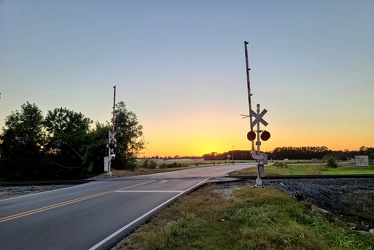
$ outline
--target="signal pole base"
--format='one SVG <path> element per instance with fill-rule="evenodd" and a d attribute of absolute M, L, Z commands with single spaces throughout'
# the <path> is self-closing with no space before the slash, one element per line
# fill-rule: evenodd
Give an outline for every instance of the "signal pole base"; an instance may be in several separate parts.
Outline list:
<path fill-rule="evenodd" d="M 263 183 L 261 177 L 257 177 L 256 182 L 255 188 L 256 187 L 263 187 Z"/>

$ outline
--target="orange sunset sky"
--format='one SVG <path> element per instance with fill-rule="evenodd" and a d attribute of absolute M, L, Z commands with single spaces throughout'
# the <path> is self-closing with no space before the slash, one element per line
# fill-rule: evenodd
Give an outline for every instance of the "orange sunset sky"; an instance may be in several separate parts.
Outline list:
<path fill-rule="evenodd" d="M 94 121 L 104 122 L 111 120 L 113 85 L 117 85 L 117 101 L 124 101 L 130 111 L 134 112 L 143 126 L 147 149 L 139 156 L 199 156 L 206 153 L 250 149 L 251 144 L 246 137 L 249 127 L 249 119 L 242 119 L 241 114 L 248 114 L 248 106 L 243 41 L 249 41 L 249 62 L 251 69 L 252 104 L 254 109 L 258 103 L 269 112 L 263 117 L 269 124 L 266 128 L 273 136 L 261 146 L 265 151 L 284 146 L 325 146 L 333 150 L 356 150 L 363 146 L 374 147 L 374 2 L 369 0 L 356 1 L 344 0 L 316 1 L 237 0 L 231 1 L 173 1 L 169 0 L 109 1 L 15 1 L 5 0 L 0 2 L 0 127 L 4 126 L 5 117 L 28 101 L 35 104 L 46 114 L 48 110 L 63 107 L 82 113 Z"/>

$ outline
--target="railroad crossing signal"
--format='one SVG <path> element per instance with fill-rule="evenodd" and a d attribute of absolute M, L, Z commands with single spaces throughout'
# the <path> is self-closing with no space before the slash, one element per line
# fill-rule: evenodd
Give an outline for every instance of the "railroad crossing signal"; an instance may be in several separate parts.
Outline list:
<path fill-rule="evenodd" d="M 270 133 L 267 131 L 262 131 L 259 128 L 260 123 L 261 123 L 265 126 L 269 125 L 268 124 L 263 118 L 263 117 L 267 112 L 267 110 L 265 109 L 261 112 L 259 112 L 259 103 L 258 105 L 257 110 L 257 114 L 255 111 L 251 110 L 251 116 L 253 117 L 255 117 L 255 120 L 251 122 L 251 126 L 252 130 L 247 133 L 247 138 L 248 140 L 253 142 L 256 138 L 258 136 L 259 136 L 260 132 L 262 132 L 260 137 L 263 141 L 267 141 L 270 137 Z M 257 130 L 258 131 L 253 131 L 253 127 L 257 126 L 256 125 L 258 126 Z M 261 145 L 261 142 L 259 140 L 256 144 L 257 146 Z M 251 117 L 247 115 L 241 115 L 245 117 L 242 118 L 244 118 Z M 256 133 L 257 132 L 258 135 L 257 136 Z"/>
<path fill-rule="evenodd" d="M 252 123 L 251 126 L 254 127 L 256 125 L 260 122 L 261 123 L 265 126 L 269 125 L 268 124 L 262 117 L 267 113 L 267 111 L 265 108 L 261 113 L 257 114 L 255 111 L 251 110 L 251 115 L 255 117 L 255 119 Z"/>
<path fill-rule="evenodd" d="M 111 160 L 114 159 L 115 159 L 114 148 L 116 148 L 117 147 L 116 142 L 117 141 L 115 137 L 116 133 L 114 132 L 115 130 L 115 108 L 116 86 L 114 86 L 114 91 L 113 106 L 113 110 L 112 115 L 113 113 L 112 122 L 112 131 L 109 131 L 108 142 L 108 143 L 106 146 L 108 150 L 108 156 L 105 156 L 104 159 L 104 171 L 107 172 L 107 176 L 112 176 L 111 169 Z"/>
<path fill-rule="evenodd" d="M 262 186 L 262 182 L 261 177 L 264 177 L 264 168 L 263 168 L 265 161 L 265 154 L 261 153 L 260 149 L 261 143 L 261 138 L 264 142 L 270 138 L 270 134 L 268 131 L 264 131 L 260 130 L 260 123 L 267 127 L 268 123 L 262 118 L 267 112 L 266 108 L 260 113 L 260 104 L 257 104 L 257 112 L 253 111 L 251 105 L 251 96 L 252 96 L 251 92 L 249 75 L 250 67 L 249 69 L 248 56 L 247 45 L 250 44 L 246 41 L 244 41 L 245 53 L 247 83 L 248 97 L 249 111 L 249 115 L 241 115 L 245 118 L 249 118 L 249 122 L 251 130 L 247 134 L 247 139 L 251 141 L 252 147 L 251 153 L 253 159 L 257 160 L 258 164 L 257 173 L 256 186 Z M 257 145 L 257 150 L 255 150 L 254 142 L 257 136 L 256 147 Z M 256 128 L 255 132 L 253 128 L 257 125 L 257 130 Z M 255 120 L 251 119 L 255 116 Z M 260 135 L 261 132 L 261 137 Z"/>
<path fill-rule="evenodd" d="M 113 133 L 109 132 L 109 138 L 110 142 L 114 143 L 115 142 L 117 141 L 115 137 L 116 133 L 116 132 Z"/>

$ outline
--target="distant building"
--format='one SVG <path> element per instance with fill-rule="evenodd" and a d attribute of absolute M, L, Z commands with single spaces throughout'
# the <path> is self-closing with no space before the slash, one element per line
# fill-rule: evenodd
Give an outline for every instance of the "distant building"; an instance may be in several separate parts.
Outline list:
<path fill-rule="evenodd" d="M 355 156 L 355 165 L 358 166 L 369 166 L 369 163 L 368 156 Z"/>

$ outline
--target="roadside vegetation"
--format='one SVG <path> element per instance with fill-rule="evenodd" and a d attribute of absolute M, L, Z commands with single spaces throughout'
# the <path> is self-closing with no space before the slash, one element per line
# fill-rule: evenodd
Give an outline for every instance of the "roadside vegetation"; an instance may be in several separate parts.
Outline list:
<path fill-rule="evenodd" d="M 50 109 L 44 117 L 42 111 L 34 104 L 27 102 L 21 106 L 21 110 L 13 112 L 5 118 L 5 125 L 0 132 L 0 181 L 29 180 L 76 179 L 97 175 L 103 172 L 103 157 L 109 153 L 107 147 L 115 147 L 116 158 L 112 163 L 112 167 L 118 169 L 134 169 L 136 165 L 136 155 L 144 149 L 143 129 L 134 113 L 127 110 L 124 102 L 117 102 L 115 112 L 116 134 L 117 144 L 108 144 L 108 132 L 112 130 L 112 124 L 108 122 L 104 124 L 97 122 L 93 129 L 92 125 L 93 121 L 82 114 L 65 108 Z"/>
<path fill-rule="evenodd" d="M 356 166 L 349 164 L 344 164 L 340 163 L 338 167 L 331 168 L 325 163 L 295 163 L 276 162 L 272 165 L 264 166 L 266 176 L 292 175 L 333 175 L 356 174 L 374 174 L 374 166 Z M 257 170 L 256 166 L 251 168 L 243 169 L 229 174 L 232 176 L 257 176 Z"/>
<path fill-rule="evenodd" d="M 294 200 L 287 194 L 271 188 L 256 188 L 245 186 L 239 186 L 235 189 L 228 189 L 216 184 L 210 184 L 180 199 L 151 219 L 149 223 L 143 225 L 117 245 L 117 249 L 153 249 L 259 249 L 347 249 L 351 250 L 358 249 L 374 249 L 374 238 L 357 234 L 347 228 L 337 224 L 331 223 L 311 205 Z"/>
<path fill-rule="evenodd" d="M 328 157 L 339 161 L 343 161 L 354 158 L 355 156 L 362 155 L 367 155 L 370 161 L 374 161 L 374 147 L 370 147 L 362 146 L 357 150 L 351 150 L 345 149 L 344 151 L 340 150 L 336 151 L 329 149 L 325 146 L 316 146 L 318 147 L 310 146 L 303 146 L 301 147 L 277 147 L 271 151 L 265 152 L 264 153 L 268 154 L 268 160 L 282 160 L 286 159 L 290 160 L 309 159 L 322 159 Z M 204 160 L 226 160 L 228 155 L 232 156 L 234 160 L 246 160 L 251 159 L 251 154 L 250 150 L 232 150 L 221 153 L 213 152 L 209 154 L 204 154 L 203 156 Z"/>
<path fill-rule="evenodd" d="M 337 175 L 352 174 L 374 174 L 374 166 L 367 166 L 363 167 L 355 166 L 349 163 L 343 162 L 339 162 L 339 166 L 334 168 L 328 166 L 326 162 L 301 161 L 292 160 L 287 163 L 284 161 L 276 161 L 271 164 L 265 166 L 265 175 L 268 176 L 291 175 L 332 175 L 339 174 Z M 252 160 L 244 161 L 227 162 L 226 160 L 206 161 L 196 161 L 192 160 L 174 161 L 156 160 L 146 159 L 137 162 L 137 166 L 131 170 L 113 170 L 112 174 L 119 177 L 128 176 L 150 174 L 164 172 L 183 170 L 186 169 L 217 165 L 230 163 L 231 164 L 235 164 L 256 163 Z M 250 167 L 230 173 L 230 176 L 257 176 L 257 166 L 251 165 Z"/>
<path fill-rule="evenodd" d="M 111 175 L 120 177 L 124 176 L 128 176 L 150 174 L 164 172 L 176 171 L 180 170 L 203 167 L 212 166 L 223 164 L 244 163 L 254 163 L 255 161 L 253 160 L 229 162 L 226 160 L 204 161 L 194 160 L 189 160 L 189 159 L 173 161 L 174 160 L 152 159 L 142 159 L 137 162 L 136 167 L 130 170 L 118 170 L 114 169 Z"/>

